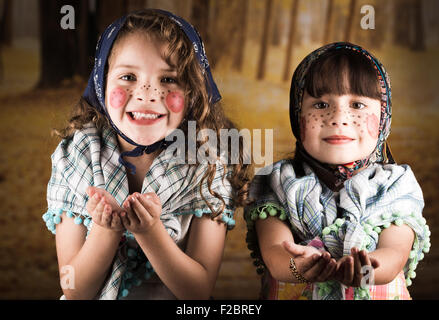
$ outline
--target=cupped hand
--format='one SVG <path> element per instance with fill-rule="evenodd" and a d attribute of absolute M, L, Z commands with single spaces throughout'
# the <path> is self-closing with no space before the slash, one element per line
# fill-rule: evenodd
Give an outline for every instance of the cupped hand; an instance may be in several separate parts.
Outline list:
<path fill-rule="evenodd" d="M 111 208 L 112 212 L 116 212 L 121 213 L 119 212 L 125 211 L 123 209 L 116 200 L 113 195 L 112 195 L 104 189 L 96 187 L 90 186 L 89 186 L 86 191 L 87 195 L 91 198 L 96 194 L 97 194 L 101 197 L 105 198 L 107 204 L 111 206 Z"/>
<path fill-rule="evenodd" d="M 91 196 L 87 202 L 86 207 L 87 210 L 91 216 L 94 223 L 104 228 L 109 229 L 113 231 L 119 232 L 124 230 L 124 226 L 123 226 L 118 212 L 112 211 L 112 206 L 107 203 L 108 200 L 103 196 L 96 192 Z"/>
<path fill-rule="evenodd" d="M 296 244 L 290 241 L 284 241 L 283 244 L 285 250 L 291 255 L 295 262 L 297 270 L 304 278 L 310 282 L 323 282 L 327 281 L 333 276 L 337 266 L 336 260 L 332 258 L 328 251 L 322 252 L 312 246 L 305 246 Z"/>
<path fill-rule="evenodd" d="M 379 262 L 374 258 L 369 256 L 369 254 L 364 250 L 359 251 L 358 248 L 351 248 L 351 254 L 343 257 L 337 261 L 337 265 L 336 270 L 334 274 L 334 279 L 342 283 L 347 286 L 354 287 L 359 287 L 363 285 L 362 281 L 367 272 L 369 279 L 369 285 L 374 283 L 373 274 L 374 269 L 379 268 Z"/>
<path fill-rule="evenodd" d="M 143 194 L 135 193 L 129 196 L 123 204 L 124 212 L 121 213 L 121 219 L 125 228 L 135 235 L 141 233 L 147 232 L 153 228 L 159 223 L 161 223 L 160 217 L 162 210 L 161 202 L 158 196 L 154 193 L 147 193 Z"/>

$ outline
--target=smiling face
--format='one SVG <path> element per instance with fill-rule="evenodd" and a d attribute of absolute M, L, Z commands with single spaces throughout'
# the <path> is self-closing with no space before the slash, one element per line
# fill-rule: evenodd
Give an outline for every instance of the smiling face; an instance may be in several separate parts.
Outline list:
<path fill-rule="evenodd" d="M 147 36 L 141 33 L 132 33 L 119 40 L 113 49 L 109 62 L 105 96 L 105 101 L 109 115 L 117 128 L 132 140 L 141 145 L 150 145 L 164 138 L 180 125 L 184 115 L 184 87 L 178 83 L 176 67 L 168 64 L 165 58 L 167 46 L 153 37 Z M 131 150 L 132 146 L 119 137 L 119 141 L 124 149 Z"/>
<path fill-rule="evenodd" d="M 376 146 L 379 133 L 379 126 L 381 111 L 381 100 L 349 94 L 341 95 L 325 94 L 319 98 L 314 98 L 305 91 L 302 104 L 300 123 L 301 138 L 303 146 L 310 156 L 324 163 L 338 165 L 347 164 L 362 159 L 367 158 L 374 150 Z"/>

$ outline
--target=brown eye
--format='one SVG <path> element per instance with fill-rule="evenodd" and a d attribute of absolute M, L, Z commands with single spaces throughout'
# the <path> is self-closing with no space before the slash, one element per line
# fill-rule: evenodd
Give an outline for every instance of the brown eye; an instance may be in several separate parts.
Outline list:
<path fill-rule="evenodd" d="M 314 108 L 319 109 L 325 109 L 329 107 L 329 104 L 324 102 L 317 102 L 319 103 L 315 103 L 314 106 L 313 104 Z"/>
<path fill-rule="evenodd" d="M 165 77 L 161 79 L 161 82 L 164 83 L 171 84 L 175 84 L 177 83 L 177 79 L 172 77 Z"/>
<path fill-rule="evenodd" d="M 136 81 L 136 77 L 134 75 L 130 74 L 126 75 L 124 75 L 120 77 L 121 80 L 128 81 Z"/>
<path fill-rule="evenodd" d="M 352 106 L 355 110 L 356 109 L 360 110 L 366 107 L 366 105 L 362 103 L 358 102 L 354 102 L 353 104 L 352 102 Z"/>

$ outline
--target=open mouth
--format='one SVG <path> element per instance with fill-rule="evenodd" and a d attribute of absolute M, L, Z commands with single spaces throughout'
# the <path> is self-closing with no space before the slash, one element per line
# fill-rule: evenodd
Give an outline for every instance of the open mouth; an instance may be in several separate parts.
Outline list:
<path fill-rule="evenodd" d="M 127 112 L 127 113 L 132 120 L 154 120 L 162 118 L 164 116 L 163 114 L 151 113 L 133 112 Z"/>

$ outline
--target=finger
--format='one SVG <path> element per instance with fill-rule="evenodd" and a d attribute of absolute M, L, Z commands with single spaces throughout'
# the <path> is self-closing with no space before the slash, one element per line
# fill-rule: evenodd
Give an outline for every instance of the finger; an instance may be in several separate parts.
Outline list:
<path fill-rule="evenodd" d="M 99 194 L 93 194 L 95 195 L 91 196 L 87 202 L 86 207 L 87 211 L 91 214 L 95 209 L 100 200 L 100 198 Z"/>
<path fill-rule="evenodd" d="M 93 196 L 96 192 L 94 187 L 91 186 L 87 187 L 86 192 L 86 193 L 89 197 L 93 197 Z"/>
<path fill-rule="evenodd" d="M 102 222 L 105 226 L 110 227 L 112 218 L 111 215 L 111 207 L 109 205 L 105 204 L 103 210 L 102 218 Z"/>
<path fill-rule="evenodd" d="M 154 216 L 160 216 L 161 210 L 161 206 L 160 201 L 157 196 L 153 193 L 149 193 L 147 194 L 136 194 L 136 198 L 138 201 L 149 214 L 151 217 Z M 157 201 L 158 198 L 158 203 Z"/>
<path fill-rule="evenodd" d="M 145 221 L 146 222 L 147 222 L 152 219 L 152 215 L 148 212 L 140 201 L 140 196 L 138 193 L 134 193 L 130 200 L 132 208 L 140 222 L 141 223 Z"/>
<path fill-rule="evenodd" d="M 371 266 L 371 262 L 368 254 L 365 250 L 361 250 L 359 253 L 359 255 L 362 266 L 367 265 Z"/>
<path fill-rule="evenodd" d="M 142 196 L 144 196 L 148 199 L 151 199 L 156 205 L 160 205 L 161 207 L 161 201 L 157 194 L 153 192 L 149 192 L 151 193 L 146 193 Z"/>
<path fill-rule="evenodd" d="M 310 281 L 314 280 L 314 281 L 318 278 L 329 262 L 330 258 L 330 254 L 326 252 L 322 254 L 322 255 L 316 264 L 313 265 L 310 269 L 305 272 L 303 272 L 304 277 Z"/>
<path fill-rule="evenodd" d="M 129 228 L 131 225 L 131 223 L 127 216 L 127 213 L 124 211 L 123 210 L 120 214 L 121 221 L 123 225 L 125 228 Z"/>
<path fill-rule="evenodd" d="M 352 248 L 351 251 L 352 255 L 354 259 L 354 277 L 353 281 L 355 286 L 359 285 L 359 282 L 362 276 L 361 271 L 362 267 L 362 263 L 360 257 L 359 250 L 356 248 Z"/>
<path fill-rule="evenodd" d="M 337 265 L 335 259 L 330 259 L 330 260 L 326 266 L 317 278 L 316 281 L 319 282 L 323 282 L 327 281 L 329 277 L 332 277 Z"/>
<path fill-rule="evenodd" d="M 352 285 L 352 284 L 354 277 L 354 264 L 353 257 L 350 256 L 349 255 L 344 264 L 344 278 L 343 283 L 346 285 Z"/>
<path fill-rule="evenodd" d="M 126 218 L 129 222 L 130 226 L 141 224 L 137 216 L 134 212 L 131 205 L 130 198 L 128 198 L 124 203 L 123 205 L 126 213 Z"/>
<path fill-rule="evenodd" d="M 120 218 L 118 213 L 117 212 L 113 212 L 111 216 L 112 217 L 111 222 L 111 228 L 117 230 L 121 229 L 122 227 L 121 219 Z"/>

